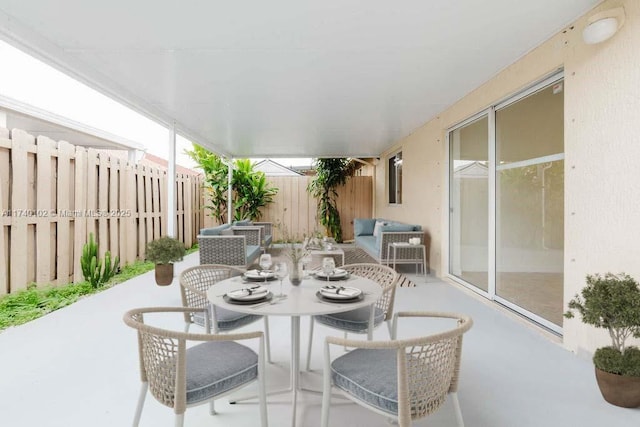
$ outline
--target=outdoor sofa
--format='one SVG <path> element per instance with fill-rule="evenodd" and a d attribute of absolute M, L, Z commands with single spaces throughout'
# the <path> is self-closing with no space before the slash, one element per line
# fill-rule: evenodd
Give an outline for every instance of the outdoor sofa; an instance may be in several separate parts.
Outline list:
<path fill-rule="evenodd" d="M 272 241 L 271 228 L 271 223 L 252 223 L 248 221 L 237 221 L 231 224 L 225 224 L 214 227 L 201 229 L 198 238 L 200 258 L 200 264 L 220 264 L 247 267 L 257 260 L 262 251 L 269 247 Z"/>
<path fill-rule="evenodd" d="M 418 237 L 420 240 L 420 244 L 424 244 L 424 233 L 420 225 L 410 224 L 379 218 L 356 218 L 354 221 L 354 230 L 355 244 L 362 249 L 379 262 L 387 265 L 391 262 L 388 250 L 388 244 L 397 242 L 408 243 L 410 238 Z M 404 254 L 404 251 L 400 250 L 396 253 L 399 261 Z"/>

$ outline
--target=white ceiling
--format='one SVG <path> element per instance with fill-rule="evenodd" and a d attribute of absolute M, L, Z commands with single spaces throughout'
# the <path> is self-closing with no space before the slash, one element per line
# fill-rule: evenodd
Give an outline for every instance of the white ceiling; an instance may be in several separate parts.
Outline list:
<path fill-rule="evenodd" d="M 395 143 L 600 2 L 596 0 L 367 0 L 314 1 L 286 0 L 259 1 L 179 0 L 0 0 L 0 37 L 166 125 L 175 121 L 179 133 L 222 154 L 238 157 L 376 156 Z"/>

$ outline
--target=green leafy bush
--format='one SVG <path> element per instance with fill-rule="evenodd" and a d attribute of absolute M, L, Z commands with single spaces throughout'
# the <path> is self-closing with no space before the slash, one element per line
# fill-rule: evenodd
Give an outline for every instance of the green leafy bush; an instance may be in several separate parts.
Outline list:
<path fill-rule="evenodd" d="M 148 243 L 146 249 L 146 259 L 156 264 L 168 264 L 182 260 L 186 252 L 184 245 L 181 241 L 171 237 L 165 236 Z"/>
<path fill-rule="evenodd" d="M 88 242 L 84 245 L 82 254 L 80 259 L 82 272 L 85 280 L 89 282 L 93 288 L 97 288 L 101 286 L 117 273 L 119 266 L 119 257 L 116 256 L 112 264 L 111 255 L 109 251 L 105 252 L 104 262 L 98 258 L 98 246 L 95 242 L 93 233 L 90 233 Z"/>
<path fill-rule="evenodd" d="M 640 377 L 640 349 L 633 346 L 627 347 L 624 354 L 622 354 L 616 349 L 612 347 L 605 347 L 597 349 L 593 358 L 594 365 L 599 369 L 614 374 L 629 376 Z"/>
<path fill-rule="evenodd" d="M 599 369 L 612 373 L 619 373 L 626 375 L 640 376 L 640 358 L 635 347 L 626 348 L 626 340 L 631 337 L 640 337 L 640 288 L 637 281 L 627 274 L 621 273 L 617 275 L 607 272 L 604 276 L 598 274 L 586 276 L 587 285 L 582 289 L 581 295 L 576 295 L 568 304 L 569 310 L 563 315 L 568 318 L 574 318 L 574 311 L 581 315 L 583 323 L 607 329 L 612 340 L 612 346 L 599 349 L 594 357 L 594 363 Z M 634 374 L 627 374 L 622 372 L 634 372 Z"/>

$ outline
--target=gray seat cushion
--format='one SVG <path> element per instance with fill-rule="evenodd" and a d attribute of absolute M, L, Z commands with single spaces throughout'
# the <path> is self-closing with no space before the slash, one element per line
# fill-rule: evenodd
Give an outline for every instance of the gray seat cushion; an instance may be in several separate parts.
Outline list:
<path fill-rule="evenodd" d="M 264 239 L 264 243 L 265 247 L 267 247 L 271 246 L 273 239 L 272 235 L 265 235 Z"/>
<path fill-rule="evenodd" d="M 333 384 L 337 387 L 356 397 L 360 400 L 372 406 L 390 414 L 397 415 L 398 411 L 397 370 L 396 350 L 378 349 L 356 349 L 334 360 L 331 365 L 331 373 Z"/>
<path fill-rule="evenodd" d="M 258 374 L 258 355 L 251 349 L 235 342 L 228 341 L 206 342 L 187 349 L 186 354 L 186 404 L 192 404 L 206 400 L 256 379 Z"/>
<path fill-rule="evenodd" d="M 231 227 L 230 226 L 229 224 L 223 224 L 216 227 L 206 228 L 201 229 L 200 231 L 200 235 L 213 236 L 218 235 L 222 235 L 223 230 L 224 231 Z"/>
<path fill-rule="evenodd" d="M 361 308 L 341 313 L 313 316 L 316 321 L 325 325 L 350 332 L 362 333 L 367 331 L 370 313 L 370 307 L 363 307 Z M 380 308 L 376 307 L 374 317 L 374 326 L 379 325 L 384 319 L 384 313 Z"/>
<path fill-rule="evenodd" d="M 247 245 L 246 248 L 246 264 L 250 264 L 254 261 L 259 257 L 261 253 L 261 249 L 260 246 L 252 245 Z"/>
<path fill-rule="evenodd" d="M 218 331 L 228 331 L 236 329 L 254 322 L 263 318 L 259 315 L 245 314 L 219 307 L 215 308 L 218 325 Z M 198 312 L 193 314 L 194 323 L 204 327 L 204 313 Z"/>

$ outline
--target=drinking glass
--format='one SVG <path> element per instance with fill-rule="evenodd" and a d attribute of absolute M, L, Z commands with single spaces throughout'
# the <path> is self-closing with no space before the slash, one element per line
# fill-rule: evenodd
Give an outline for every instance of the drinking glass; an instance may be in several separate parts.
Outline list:
<path fill-rule="evenodd" d="M 310 254 L 306 254 L 308 255 L 303 256 L 301 260 L 303 268 L 303 278 L 308 278 L 309 276 L 308 268 L 308 264 L 312 262 L 312 257 Z"/>
<path fill-rule="evenodd" d="M 335 262 L 333 257 L 324 257 L 322 263 L 322 269 L 328 281 L 330 276 L 334 271 L 335 267 Z"/>
<path fill-rule="evenodd" d="M 288 272 L 287 265 L 285 262 L 277 262 L 274 268 L 274 272 L 276 276 L 280 281 L 280 293 L 276 296 L 283 299 L 286 295 L 283 293 L 282 288 L 283 279 L 287 276 Z"/>
<path fill-rule="evenodd" d="M 270 254 L 262 254 L 260 257 L 259 261 L 259 265 L 264 272 L 265 270 L 265 284 L 267 281 L 267 276 L 266 272 L 268 271 L 272 264 L 272 259 Z"/>

